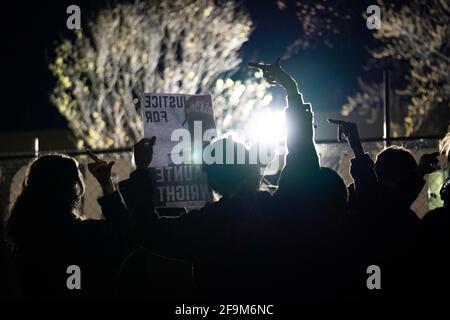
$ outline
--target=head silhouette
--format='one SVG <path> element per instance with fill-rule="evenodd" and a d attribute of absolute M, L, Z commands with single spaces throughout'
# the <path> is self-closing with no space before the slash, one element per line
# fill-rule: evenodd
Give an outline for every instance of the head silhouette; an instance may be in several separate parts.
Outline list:
<path fill-rule="evenodd" d="M 84 183 L 80 172 L 76 160 L 67 156 L 59 154 L 54 154 L 50 155 L 44 155 L 33 161 L 28 170 L 27 175 L 23 184 L 23 188 L 12 208 L 6 227 L 9 240 L 17 245 L 37 230 L 43 233 L 52 226 L 59 226 L 64 223 L 75 219 L 80 216 L 78 209 L 82 197 L 84 193 Z"/>
<path fill-rule="evenodd" d="M 375 164 L 375 171 L 380 183 L 392 189 L 396 189 L 401 187 L 403 182 L 409 177 L 414 174 L 417 164 L 411 153 L 406 148 L 395 146 L 391 146 L 380 152 L 377 156 Z"/>
<path fill-rule="evenodd" d="M 241 194 L 246 194 L 258 191 L 261 179 L 259 165 L 250 163 L 251 158 L 250 153 L 243 143 L 237 142 L 230 138 L 222 138 L 212 143 L 206 147 L 205 152 L 211 155 L 213 161 L 205 161 L 203 165 L 203 170 L 208 176 L 208 182 L 212 189 L 223 196 L 233 196 Z"/>

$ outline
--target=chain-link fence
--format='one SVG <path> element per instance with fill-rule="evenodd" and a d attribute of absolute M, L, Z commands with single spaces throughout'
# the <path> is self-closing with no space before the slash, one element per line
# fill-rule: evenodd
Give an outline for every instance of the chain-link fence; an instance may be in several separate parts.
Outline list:
<path fill-rule="evenodd" d="M 413 204 L 411 208 L 416 212 L 419 217 L 423 217 L 429 210 L 442 206 L 442 202 L 439 195 L 440 188 L 448 175 L 448 166 L 443 156 L 440 160 L 439 169 L 432 174 L 425 176 L 426 184 L 419 196 Z M 348 186 L 352 181 L 349 171 L 350 159 L 354 156 L 347 143 L 317 143 L 319 153 L 321 157 L 321 165 L 334 169 L 343 179 Z M 394 139 L 390 144 L 404 147 L 411 151 L 417 162 L 423 154 L 430 153 L 438 151 L 439 145 L 439 139 L 412 139 L 408 138 L 403 140 L 399 139 Z M 371 155 L 372 159 L 376 160 L 376 155 L 386 147 L 386 143 L 382 140 L 376 141 L 373 140 L 368 142 L 363 143 L 364 150 Z"/>
<path fill-rule="evenodd" d="M 0 154 L 0 209 L 7 215 L 10 206 L 14 203 L 16 198 L 20 192 L 27 172 L 28 167 L 35 157 L 35 154 L 3 155 Z M 83 212 L 87 217 L 96 219 L 101 218 L 101 213 L 100 208 L 97 202 L 97 198 L 101 195 L 101 190 L 99 185 L 94 178 L 88 171 L 87 164 L 92 161 L 84 151 L 68 151 L 63 153 L 70 155 L 78 161 L 80 170 L 85 178 L 86 191 L 83 200 Z M 99 150 L 95 152 L 98 156 L 107 161 L 116 161 L 112 171 L 112 177 L 115 184 L 127 178 L 134 168 L 132 162 L 132 154 L 131 149 L 127 148 L 117 149 Z"/>
<path fill-rule="evenodd" d="M 0 155 L 0 206 L 1 212 L 7 212 L 9 207 L 15 200 L 21 189 L 26 173 L 28 165 L 34 158 L 35 154 L 5 155 Z M 347 185 L 351 183 L 351 178 L 349 174 L 349 164 L 352 153 L 346 143 L 322 142 L 317 144 L 321 159 L 322 166 L 330 167 L 338 172 Z M 427 177 L 427 184 L 418 198 L 412 206 L 413 210 L 421 217 L 431 209 L 442 205 L 439 196 L 439 190 L 448 173 L 446 165 L 441 161 L 441 169 Z M 84 213 L 91 218 L 101 218 L 101 213 L 97 201 L 101 191 L 99 185 L 92 176 L 88 173 L 87 164 L 90 160 L 84 151 L 65 152 L 74 157 L 78 161 L 86 183 L 86 192 L 83 202 Z M 99 150 L 95 152 L 107 161 L 115 160 L 115 164 L 113 168 L 113 179 L 115 183 L 127 178 L 133 169 L 131 149 L 126 148 L 122 149 Z M 403 146 L 410 149 L 417 161 L 422 154 L 437 151 L 439 139 L 409 139 L 407 140 L 397 140 L 391 144 Z M 385 147 L 385 142 L 381 141 L 364 142 L 365 150 L 375 159 L 375 155 Z"/>

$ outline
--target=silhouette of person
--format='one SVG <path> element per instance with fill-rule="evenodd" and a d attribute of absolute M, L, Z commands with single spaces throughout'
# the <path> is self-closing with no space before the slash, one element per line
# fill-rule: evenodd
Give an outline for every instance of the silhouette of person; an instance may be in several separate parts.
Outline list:
<path fill-rule="evenodd" d="M 196 296 L 210 299 L 222 297 L 256 297 L 263 294 L 265 275 L 261 274 L 264 249 L 259 242 L 262 223 L 260 223 L 271 201 L 271 195 L 267 192 L 259 190 L 261 178 L 259 164 L 249 164 L 249 152 L 243 144 L 234 141 L 230 138 L 219 139 L 208 146 L 216 162 L 209 164 L 203 163 L 203 169 L 208 175 L 208 181 L 213 190 L 220 195 L 220 200 L 209 204 L 198 210 L 193 210 L 178 217 L 159 217 L 155 212 L 151 194 L 155 180 L 153 168 L 148 168 L 152 160 L 155 137 L 151 139 L 144 139 L 137 143 L 134 148 L 136 171 L 132 172 L 129 179 L 120 184 L 120 190 L 128 209 L 132 211 L 133 223 L 140 242 L 151 252 L 167 257 L 177 258 L 192 262 L 194 266 L 194 288 Z M 243 155 L 246 160 L 244 164 L 238 163 L 239 154 Z M 228 152 L 232 152 L 231 156 L 227 158 Z"/>
<path fill-rule="evenodd" d="M 315 194 L 314 183 L 320 172 L 320 162 L 315 148 L 314 139 L 315 129 L 313 125 L 313 113 L 311 104 L 303 102 L 303 95 L 299 92 L 297 83 L 294 78 L 281 67 L 279 58 L 275 63 L 269 65 L 267 64 L 249 63 L 249 66 L 262 70 L 264 76 L 269 83 L 273 85 L 278 84 L 285 89 L 287 97 L 288 106 L 285 110 L 285 114 L 287 130 L 287 146 L 288 152 L 284 160 L 285 165 L 280 178 L 277 196 L 287 202 L 301 203 L 305 205 L 304 201 L 308 201 L 310 195 Z M 303 201 L 298 201 L 301 196 Z"/>
<path fill-rule="evenodd" d="M 446 253 L 450 239 L 449 233 L 450 223 L 450 179 L 448 178 L 441 188 L 440 192 L 440 196 L 444 203 L 442 207 L 433 209 L 424 216 L 422 221 L 424 232 L 424 242 L 423 249 L 424 255 L 423 259 L 424 265 L 423 271 L 425 274 L 425 290 L 428 296 L 442 297 L 447 296 L 448 288 L 450 284 L 450 278 L 449 273 L 450 263 Z"/>
<path fill-rule="evenodd" d="M 47 299 L 110 298 L 114 291 L 115 269 L 119 266 L 121 258 L 120 229 L 126 226 L 127 216 L 117 215 L 118 210 L 102 207 L 105 220 L 94 220 L 84 219 L 81 210 L 81 202 L 85 188 L 83 179 L 76 160 L 61 154 L 52 154 L 39 157 L 31 163 L 21 192 L 13 206 L 6 225 L 7 238 L 12 249 L 21 280 L 23 298 Z M 115 190 L 110 178 L 112 163 L 107 163 L 94 156 L 97 160 L 89 165 L 89 169 L 100 183 L 106 197 Z M 70 290 L 67 284 L 68 277 L 73 273 L 68 273 L 68 268 L 71 264 L 80 267 L 81 289 Z M 107 201 L 107 205 L 115 205 L 114 201 Z M 98 200 L 102 206 L 104 198 Z"/>
<path fill-rule="evenodd" d="M 275 255 L 271 260 L 277 262 L 273 267 L 278 277 L 279 289 L 285 297 L 295 297 L 321 298 L 342 295 L 342 275 L 337 263 L 337 259 L 342 261 L 345 218 L 347 207 L 347 190 L 341 178 L 330 168 L 321 168 L 314 141 L 315 129 L 311 104 L 304 102 L 296 81 L 282 68 L 279 59 L 271 65 L 254 63 L 248 64 L 263 71 L 264 76 L 269 83 L 281 85 L 286 91 L 288 106 L 285 110 L 287 129 L 287 145 L 288 153 L 285 159 L 285 166 L 280 176 L 279 187 L 275 195 L 276 221 L 272 223 L 272 239 L 271 252 Z M 330 270 L 330 265 L 334 265 L 333 270 Z"/>
<path fill-rule="evenodd" d="M 363 280 L 368 277 L 363 273 L 369 265 L 378 265 L 381 269 L 383 281 L 383 288 L 380 292 L 372 291 L 371 296 L 390 298 L 400 298 L 416 296 L 420 294 L 420 254 L 419 249 L 420 229 L 420 220 L 410 207 L 421 191 L 425 183 L 423 176 L 435 170 L 431 167 L 437 160 L 437 153 L 423 155 L 418 164 L 408 150 L 395 146 L 387 148 L 378 154 L 374 164 L 369 155 L 364 152 L 355 123 L 337 120 L 328 120 L 339 126 L 339 131 L 347 137 L 349 144 L 355 155 L 351 162 L 350 172 L 354 182 L 349 188 L 350 192 L 350 206 L 354 216 L 352 229 L 358 232 L 355 251 L 360 259 L 358 268 L 361 275 L 359 291 L 368 294 Z"/>
<path fill-rule="evenodd" d="M 377 197 L 378 218 L 375 233 L 382 231 L 383 236 L 378 238 L 383 245 L 381 254 L 385 267 L 383 272 L 385 287 L 395 297 L 418 297 L 427 294 L 422 290 L 424 283 L 422 249 L 423 236 L 419 218 L 410 207 L 420 193 L 425 183 L 424 176 L 434 171 L 433 165 L 437 163 L 438 153 L 426 154 L 421 157 L 418 165 L 409 151 L 403 148 L 394 146 L 385 149 L 377 155 L 374 168 L 378 180 Z"/>

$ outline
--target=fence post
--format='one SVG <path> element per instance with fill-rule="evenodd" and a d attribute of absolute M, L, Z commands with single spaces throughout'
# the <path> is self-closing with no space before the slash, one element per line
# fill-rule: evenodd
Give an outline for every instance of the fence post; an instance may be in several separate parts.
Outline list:
<path fill-rule="evenodd" d="M 390 124 L 391 119 L 390 114 L 390 79 L 390 71 L 387 69 L 383 71 L 384 96 L 384 118 L 383 133 L 383 137 L 385 141 L 386 147 L 389 147 L 391 144 L 391 128 Z"/>
<path fill-rule="evenodd" d="M 40 138 L 36 137 L 34 139 L 34 153 L 35 157 L 38 157 L 39 153 L 39 139 Z"/>

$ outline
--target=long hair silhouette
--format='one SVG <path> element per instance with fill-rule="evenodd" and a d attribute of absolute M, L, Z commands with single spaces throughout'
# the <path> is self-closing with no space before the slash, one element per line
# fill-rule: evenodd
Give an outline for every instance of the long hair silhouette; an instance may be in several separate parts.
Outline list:
<path fill-rule="evenodd" d="M 85 190 L 84 182 L 76 160 L 70 157 L 60 154 L 48 154 L 40 157 L 31 163 L 20 194 L 13 206 L 9 216 L 6 222 L 6 236 L 9 243 L 14 250 L 29 240 L 36 239 L 36 235 L 43 234 L 54 226 L 60 226 L 66 222 L 72 221 L 76 219 L 82 219 L 80 208 L 81 199 Z"/>

